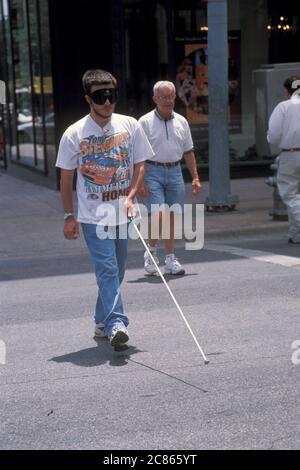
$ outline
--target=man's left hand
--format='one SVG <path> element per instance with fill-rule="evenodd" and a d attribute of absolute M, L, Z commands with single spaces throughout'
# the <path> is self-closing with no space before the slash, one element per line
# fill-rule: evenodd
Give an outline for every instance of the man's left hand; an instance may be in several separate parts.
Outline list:
<path fill-rule="evenodd" d="M 192 181 L 192 191 L 193 195 L 197 195 L 200 191 L 201 187 L 201 184 L 199 178 L 194 178 Z"/>

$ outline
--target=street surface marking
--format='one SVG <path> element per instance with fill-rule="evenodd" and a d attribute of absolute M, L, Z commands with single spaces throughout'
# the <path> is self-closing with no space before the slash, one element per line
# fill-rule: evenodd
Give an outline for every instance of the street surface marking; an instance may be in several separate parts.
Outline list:
<path fill-rule="evenodd" d="M 229 253 L 241 257 L 251 259 L 256 261 L 269 263 L 283 266 L 288 267 L 295 267 L 300 268 L 300 258 L 275 254 L 268 252 L 256 250 L 246 249 L 228 245 L 208 244 L 203 248 L 212 251 Z"/>

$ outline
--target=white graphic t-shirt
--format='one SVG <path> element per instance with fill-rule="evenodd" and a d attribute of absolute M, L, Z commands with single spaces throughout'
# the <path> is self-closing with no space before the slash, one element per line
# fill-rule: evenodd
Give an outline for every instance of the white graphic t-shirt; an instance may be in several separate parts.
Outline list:
<path fill-rule="evenodd" d="M 129 192 L 129 188 L 132 179 L 134 164 L 153 158 L 154 153 L 142 127 L 134 118 L 119 114 L 113 113 L 110 122 L 103 128 L 98 125 L 89 114 L 69 127 L 64 133 L 60 142 L 56 166 L 68 170 L 77 169 L 78 222 L 108 225 L 118 225 L 128 222 L 124 203 Z"/>

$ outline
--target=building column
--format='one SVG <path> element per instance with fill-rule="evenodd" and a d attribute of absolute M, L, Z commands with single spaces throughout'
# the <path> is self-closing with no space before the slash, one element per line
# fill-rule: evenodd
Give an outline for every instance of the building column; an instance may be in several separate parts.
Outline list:
<path fill-rule="evenodd" d="M 207 0 L 208 32 L 208 72 L 209 114 L 208 118 L 209 142 L 209 195 L 205 202 L 205 204 L 208 210 L 233 210 L 238 202 L 238 197 L 230 194 L 230 174 L 229 151 L 228 114 L 228 41 L 227 0 Z"/>

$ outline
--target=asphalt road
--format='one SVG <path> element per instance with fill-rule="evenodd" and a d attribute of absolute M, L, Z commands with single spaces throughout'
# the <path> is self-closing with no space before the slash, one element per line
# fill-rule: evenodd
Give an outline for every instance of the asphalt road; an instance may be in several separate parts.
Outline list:
<path fill-rule="evenodd" d="M 131 242 L 129 262 L 123 289 L 123 297 L 130 320 L 130 349 L 125 353 L 114 353 L 106 340 L 94 340 L 92 317 L 96 291 L 92 265 L 85 250 L 42 254 L 27 250 L 26 255 L 8 256 L 1 259 L 0 280 L 1 344 L 6 346 L 6 364 L 0 364 L 1 407 L 0 448 L 5 449 L 237 449 L 300 449 L 300 405 L 299 386 L 300 366 L 292 363 L 292 343 L 300 338 L 299 303 L 300 247 L 288 245 L 282 235 L 269 235 L 258 238 L 237 238 L 207 242 L 203 250 L 186 252 L 181 247 L 177 253 L 187 269 L 187 276 L 167 280 L 210 362 L 206 367 L 192 338 L 159 278 L 144 276 L 142 266 L 142 248 L 138 242 Z"/>

